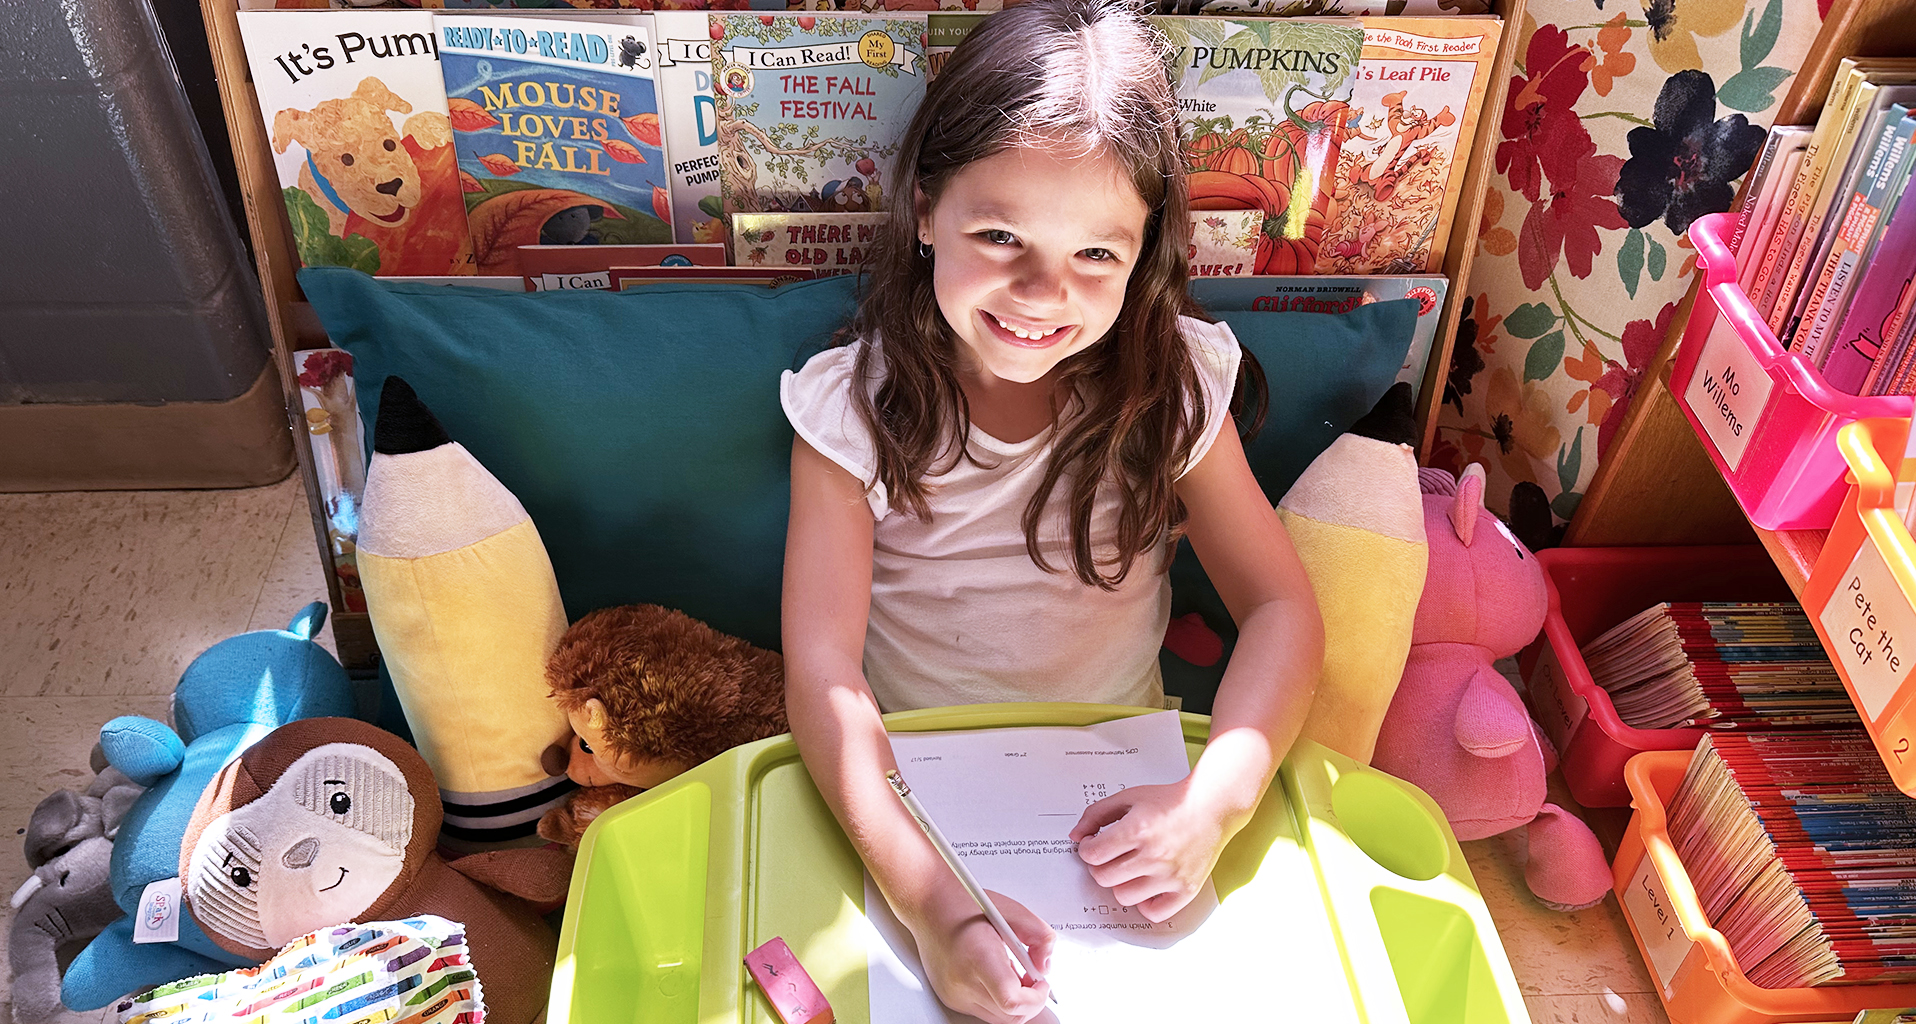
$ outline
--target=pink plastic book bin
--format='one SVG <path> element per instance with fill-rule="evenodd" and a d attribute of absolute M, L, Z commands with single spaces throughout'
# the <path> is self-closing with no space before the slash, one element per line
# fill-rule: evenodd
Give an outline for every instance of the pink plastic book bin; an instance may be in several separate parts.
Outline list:
<path fill-rule="evenodd" d="M 1766 551 L 1758 545 L 1680 547 L 1578 547 L 1546 549 L 1536 555 L 1547 579 L 1548 611 L 1543 632 L 1518 658 L 1534 717 L 1559 753 L 1562 775 L 1576 801 L 1587 807 L 1621 807 L 1631 803 L 1624 776 L 1624 764 L 1637 753 L 1652 750 L 1692 750 L 1705 733 L 1699 728 L 1637 729 L 1622 722 L 1607 692 L 1594 682 L 1579 649 L 1612 627 L 1660 601 L 1788 601 L 1793 596 Z"/>
<path fill-rule="evenodd" d="M 1672 393 L 1751 522 L 1767 530 L 1828 529 L 1844 497 L 1846 465 L 1835 444 L 1836 431 L 1862 417 L 1910 417 L 1913 400 L 1907 396 L 1857 397 L 1831 388 L 1813 365 L 1783 347 L 1737 284 L 1737 266 L 1725 239 L 1734 222 L 1733 214 L 1715 214 L 1695 220 L 1689 232 L 1704 279 L 1680 346 L 1670 384 Z"/>

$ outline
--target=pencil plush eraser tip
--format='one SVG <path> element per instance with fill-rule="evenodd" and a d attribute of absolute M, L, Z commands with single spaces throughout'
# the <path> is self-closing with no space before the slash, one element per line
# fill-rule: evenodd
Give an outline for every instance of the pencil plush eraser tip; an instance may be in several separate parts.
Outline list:
<path fill-rule="evenodd" d="M 782 938 L 775 937 L 745 955 L 745 964 L 783 1024 L 833 1024 L 834 1014 L 824 995 L 798 961 Z"/>

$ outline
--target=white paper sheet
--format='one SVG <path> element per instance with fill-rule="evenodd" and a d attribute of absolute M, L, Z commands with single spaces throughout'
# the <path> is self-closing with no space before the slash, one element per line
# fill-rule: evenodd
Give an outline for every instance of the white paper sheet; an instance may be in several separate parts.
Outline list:
<path fill-rule="evenodd" d="M 1131 786 L 1177 782 L 1190 771 L 1177 715 L 1166 711 L 1082 728 L 1042 728 L 892 735 L 892 744 L 902 775 L 983 886 L 1017 899 L 1059 932 L 1049 977 L 1059 1003 L 1038 1021 L 1089 1022 L 1234 1019 L 1247 1008 L 1247 986 L 1206 984 L 1204 979 L 1268 977 L 1272 949 L 1245 939 L 1243 927 L 1215 927 L 1217 919 L 1253 917 L 1249 934 L 1269 934 L 1271 907 L 1248 898 L 1221 909 L 1209 883 L 1191 906 L 1170 921 L 1154 926 L 1094 882 L 1066 836 L 1089 804 Z M 867 874 L 864 901 L 871 926 L 868 956 L 872 1021 L 887 1024 L 965 1024 L 976 1019 L 944 1010 L 927 984 L 911 939 Z"/>

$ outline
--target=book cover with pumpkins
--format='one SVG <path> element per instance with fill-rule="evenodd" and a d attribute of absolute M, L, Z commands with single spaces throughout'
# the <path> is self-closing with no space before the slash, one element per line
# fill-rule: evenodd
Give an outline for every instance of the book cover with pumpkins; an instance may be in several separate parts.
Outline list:
<path fill-rule="evenodd" d="M 1331 211 L 1316 270 L 1323 274 L 1417 273 L 1439 269 L 1462 190 L 1470 141 L 1474 137 L 1503 23 L 1489 17 L 1365 18 L 1365 46 L 1353 87 L 1346 132 L 1333 181 Z"/>
<path fill-rule="evenodd" d="M 746 15 L 710 14 L 711 54 L 724 213 L 857 213 L 883 210 L 883 177 L 925 89 L 926 16 Z"/>
<path fill-rule="evenodd" d="M 1185 129 L 1185 153 L 1193 210 L 1258 209 L 1265 214 L 1254 257 L 1255 275 L 1312 273 L 1322 244 L 1330 205 L 1329 177 L 1335 171 L 1364 40 L 1363 24 L 1355 19 L 1288 19 L 1240 20 L 1210 16 L 1164 16 L 1153 19 L 1170 43 L 1181 118 Z"/>
<path fill-rule="evenodd" d="M 672 199 L 675 240 L 681 243 L 724 243 L 726 239 L 720 192 L 716 113 L 712 87 L 711 41 L 709 16 L 701 11 L 658 11 L 651 15 L 657 57 L 655 71 L 662 120 L 671 161 L 669 190 Z"/>
<path fill-rule="evenodd" d="M 239 12 L 239 24 L 299 260 L 306 266 L 347 266 L 375 275 L 471 275 L 474 268 L 431 14 L 415 12 L 274 11 Z"/>
<path fill-rule="evenodd" d="M 654 78 L 655 54 L 641 14 L 585 21 L 515 16 L 441 16 L 435 16 L 446 92 L 478 273 L 516 276 L 518 245 L 651 244 L 673 242 L 671 201 Z"/>

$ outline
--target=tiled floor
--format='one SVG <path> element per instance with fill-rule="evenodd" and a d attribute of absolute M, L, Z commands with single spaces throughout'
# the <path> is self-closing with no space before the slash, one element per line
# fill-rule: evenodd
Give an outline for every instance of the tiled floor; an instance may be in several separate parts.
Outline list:
<path fill-rule="evenodd" d="M 119 714 L 167 715 L 167 697 L 185 664 L 211 643 L 239 631 L 283 627 L 296 609 L 325 595 L 305 498 L 296 478 L 272 486 L 242 491 L 0 494 L 0 829 L 17 838 L 39 798 L 55 788 L 81 787 L 91 776 L 86 757 L 101 724 Z M 1580 914 L 1556 914 L 1537 905 L 1523 886 L 1521 833 L 1465 844 L 1470 864 L 1483 890 L 1535 1024 L 1664 1024 L 1664 1015 L 1613 898 Z M 12 840 L 0 854 L 0 893 L 11 894 L 29 873 Z M 59 1017 L 62 1024 L 113 1019 L 110 1010 Z M 10 992 L 0 987 L 0 1020 L 11 1020 Z"/>

